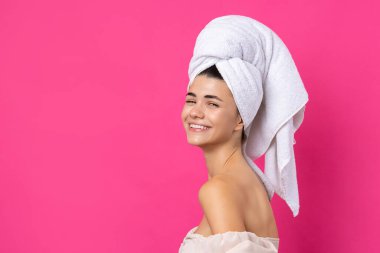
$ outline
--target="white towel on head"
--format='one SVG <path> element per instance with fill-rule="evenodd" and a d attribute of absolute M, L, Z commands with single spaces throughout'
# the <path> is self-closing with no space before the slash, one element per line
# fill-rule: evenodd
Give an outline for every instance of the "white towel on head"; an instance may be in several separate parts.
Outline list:
<path fill-rule="evenodd" d="M 275 191 L 286 202 L 292 211 L 294 217 L 298 215 L 299 209 L 299 198 L 296 169 L 293 146 L 295 143 L 294 134 L 303 121 L 305 108 L 308 101 L 308 95 L 291 55 L 283 41 L 267 26 L 249 17 L 238 15 L 228 15 L 215 18 L 206 25 L 197 37 L 188 72 L 190 80 L 187 89 L 188 89 L 197 75 L 202 71 L 215 64 L 232 93 L 235 101 L 244 123 L 244 132 L 247 137 L 243 145 L 243 153 L 247 161 L 264 183 L 271 201 Z M 263 155 L 265 152 L 265 168 L 263 173 L 253 161 Z"/>

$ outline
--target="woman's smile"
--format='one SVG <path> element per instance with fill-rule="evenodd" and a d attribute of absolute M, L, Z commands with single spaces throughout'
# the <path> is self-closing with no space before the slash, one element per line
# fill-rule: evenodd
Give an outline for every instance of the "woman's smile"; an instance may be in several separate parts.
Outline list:
<path fill-rule="evenodd" d="M 202 126 L 204 125 L 194 124 L 189 124 L 189 131 L 194 132 L 203 132 L 207 131 L 210 127 Z"/>

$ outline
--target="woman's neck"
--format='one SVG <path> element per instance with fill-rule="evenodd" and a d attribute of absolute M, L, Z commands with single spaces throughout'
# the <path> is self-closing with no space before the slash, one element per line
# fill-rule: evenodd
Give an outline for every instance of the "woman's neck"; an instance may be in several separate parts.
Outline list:
<path fill-rule="evenodd" d="M 245 160 L 242 152 L 241 145 L 236 145 L 234 146 L 230 145 L 226 145 L 221 147 L 205 150 L 204 151 L 204 156 L 206 161 L 206 165 L 208 170 L 208 176 L 210 180 L 215 176 L 225 174 L 227 171 L 234 170 L 235 167 L 240 164 Z"/>

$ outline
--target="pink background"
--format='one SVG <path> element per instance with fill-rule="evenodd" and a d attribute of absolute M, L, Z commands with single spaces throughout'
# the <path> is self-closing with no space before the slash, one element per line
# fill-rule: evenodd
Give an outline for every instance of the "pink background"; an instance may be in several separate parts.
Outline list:
<path fill-rule="evenodd" d="M 295 136 L 297 142 L 295 146 L 301 206 L 299 216 L 293 218 L 285 202 L 276 195 L 272 201 L 280 236 L 280 252 L 376 252 L 380 222 L 379 172 L 380 168 L 379 141 L 379 56 L 380 35 L 378 10 L 380 6 L 373 1 L 251 1 L 90 1 L 12 1 L 0 2 L 0 252 L 8 253 L 23 252 L 82 252 L 177 252 L 186 233 L 200 222 L 202 214 L 197 197 L 199 187 L 208 179 L 201 150 L 188 144 L 180 118 L 188 79 L 187 70 L 196 37 L 202 28 L 214 17 L 230 14 L 238 14 L 252 17 L 272 28 L 285 42 L 293 56 L 310 97 L 303 124 Z M 257 162 L 262 169 L 263 158 Z"/>

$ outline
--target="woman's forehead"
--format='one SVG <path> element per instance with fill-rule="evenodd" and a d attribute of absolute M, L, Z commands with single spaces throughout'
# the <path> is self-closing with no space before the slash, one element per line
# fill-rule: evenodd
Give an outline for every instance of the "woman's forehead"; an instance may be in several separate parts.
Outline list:
<path fill-rule="evenodd" d="M 193 82 L 190 86 L 189 88 L 189 92 L 192 92 L 196 94 L 202 95 L 214 95 L 226 98 L 230 97 L 231 98 L 232 98 L 232 94 L 225 82 L 225 81 L 215 78 L 209 77 L 202 75 L 196 77 Z"/>

